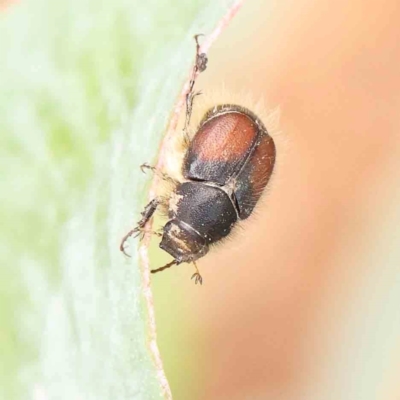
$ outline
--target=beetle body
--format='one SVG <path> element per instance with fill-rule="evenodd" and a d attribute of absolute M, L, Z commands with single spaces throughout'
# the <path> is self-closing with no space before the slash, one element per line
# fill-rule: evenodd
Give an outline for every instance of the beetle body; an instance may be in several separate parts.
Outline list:
<path fill-rule="evenodd" d="M 158 272 L 177 264 L 189 261 L 195 265 L 197 272 L 193 276 L 196 282 L 203 283 L 195 261 L 207 254 L 211 245 L 228 236 L 236 223 L 249 217 L 258 201 L 272 174 L 275 162 L 275 144 L 260 119 L 251 111 L 241 106 L 226 104 L 213 106 L 204 116 L 188 146 L 181 168 L 181 179 L 177 180 L 146 164 L 141 166 L 142 170 L 150 169 L 162 179 L 173 184 L 174 188 L 169 196 L 158 197 L 151 200 L 142 213 L 142 217 L 137 226 L 125 235 L 119 247 L 126 255 L 124 245 L 129 236 L 152 233 L 163 237 L 159 246 L 173 257 L 173 261 L 162 267 L 151 271 Z M 194 98 L 201 92 L 194 92 L 195 77 L 206 68 L 207 58 L 205 54 L 200 52 L 200 46 L 196 35 L 196 57 L 186 97 L 186 111 L 183 131 L 187 139 Z M 146 224 L 153 216 L 158 206 L 163 206 L 169 219 L 162 229 L 162 233 L 147 231 Z"/>
<path fill-rule="evenodd" d="M 182 168 L 182 173 L 186 181 L 179 184 L 171 194 L 168 206 L 168 221 L 164 227 L 160 247 L 173 256 L 177 264 L 184 262 L 193 262 L 207 253 L 210 245 L 227 236 L 236 223 L 249 217 L 269 180 L 273 170 L 275 159 L 275 145 L 261 121 L 250 110 L 234 105 L 223 105 L 212 108 L 203 119 L 187 150 Z"/>

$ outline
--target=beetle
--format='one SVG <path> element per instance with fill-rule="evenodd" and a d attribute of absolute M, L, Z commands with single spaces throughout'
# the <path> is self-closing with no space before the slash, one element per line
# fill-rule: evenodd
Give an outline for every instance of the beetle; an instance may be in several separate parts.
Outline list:
<path fill-rule="evenodd" d="M 206 112 L 193 137 L 188 143 L 182 166 L 183 181 L 179 182 L 145 163 L 141 166 L 142 170 L 150 169 L 163 179 L 172 181 L 174 188 L 168 198 L 156 197 L 145 207 L 138 225 L 123 238 L 120 248 L 124 252 L 124 244 L 129 236 L 146 232 L 145 225 L 153 216 L 159 206 L 164 206 L 167 210 L 168 220 L 160 232 L 151 232 L 162 238 L 159 247 L 174 257 L 171 262 L 160 268 L 151 270 L 153 274 L 175 265 L 186 263 L 193 263 L 197 272 L 192 276 L 196 283 L 202 284 L 202 278 L 195 262 L 208 253 L 210 246 L 229 235 L 234 225 L 250 216 L 270 178 L 275 164 L 276 151 L 274 142 L 261 120 L 250 110 L 235 104 L 221 104 L 213 107 Z M 196 59 L 186 98 L 186 116 L 184 130 L 186 136 L 193 105 L 193 99 L 200 93 L 193 91 L 196 76 L 206 68 L 207 58 L 201 51 L 196 34 Z"/>

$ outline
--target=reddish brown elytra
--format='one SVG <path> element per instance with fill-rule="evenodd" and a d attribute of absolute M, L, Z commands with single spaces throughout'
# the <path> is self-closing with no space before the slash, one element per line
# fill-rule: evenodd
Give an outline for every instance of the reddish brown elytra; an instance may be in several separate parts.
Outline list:
<path fill-rule="evenodd" d="M 144 165 L 142 167 L 151 169 L 163 179 L 174 182 L 174 189 L 168 198 L 155 198 L 145 208 L 137 227 L 126 235 L 121 244 L 121 250 L 124 251 L 124 244 L 129 235 L 142 233 L 147 222 L 152 217 L 158 206 L 162 205 L 168 209 L 168 220 L 162 229 L 162 233 L 154 233 L 162 237 L 160 247 L 172 256 L 173 260 L 163 267 L 150 271 L 154 273 L 185 262 L 194 264 L 197 272 L 193 275 L 195 282 L 203 283 L 195 262 L 209 251 L 210 246 L 228 235 L 236 223 L 249 217 L 258 201 L 272 174 L 275 162 L 276 151 L 274 142 L 261 121 L 253 112 L 241 106 L 229 104 L 215 106 L 205 114 L 193 138 L 189 141 L 182 167 L 183 182 L 178 182 L 152 167 Z M 190 83 L 190 89 L 186 97 L 186 117 L 184 131 L 187 136 L 193 104 L 193 100 L 198 93 L 193 91 L 196 75 L 205 69 L 207 59 L 205 55 L 199 52 L 198 35 L 196 35 L 196 59 Z"/>

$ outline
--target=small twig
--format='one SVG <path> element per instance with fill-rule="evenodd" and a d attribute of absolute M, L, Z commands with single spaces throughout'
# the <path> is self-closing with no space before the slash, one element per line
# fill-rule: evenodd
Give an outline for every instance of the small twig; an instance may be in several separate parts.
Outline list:
<path fill-rule="evenodd" d="M 143 291 L 149 318 L 149 340 L 150 349 L 157 371 L 158 379 L 162 388 L 165 399 L 172 400 L 172 393 L 164 370 L 160 352 L 157 345 L 157 336 L 155 316 L 153 296 L 150 286 L 150 267 L 148 251 L 151 236 L 146 234 L 139 248 L 139 260 L 143 268 Z M 158 161 L 156 168 L 163 171 L 164 161 L 167 156 L 173 142 L 173 137 L 176 133 L 176 129 L 185 101 L 186 95 L 190 86 L 190 80 L 188 80 L 182 91 L 179 99 L 173 111 L 168 129 L 161 146 Z M 205 41 L 201 46 L 201 52 L 206 53 L 207 51 L 222 31 L 229 23 L 241 7 L 243 0 L 237 0 L 232 6 L 225 16 L 222 18 L 217 26 L 211 34 L 207 36 Z M 149 200 L 156 197 L 157 188 L 160 183 L 159 177 L 155 176 L 152 183 L 148 196 Z M 151 229 L 151 222 L 149 220 L 148 229 Z"/>

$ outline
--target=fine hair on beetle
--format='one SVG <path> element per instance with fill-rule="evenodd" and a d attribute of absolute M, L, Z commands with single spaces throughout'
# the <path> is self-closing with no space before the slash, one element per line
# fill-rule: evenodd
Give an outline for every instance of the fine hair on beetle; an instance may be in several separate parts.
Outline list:
<path fill-rule="evenodd" d="M 230 236 L 233 228 L 252 215 L 254 210 L 267 186 L 275 166 L 276 153 L 275 142 L 270 134 L 270 130 L 276 131 L 279 117 L 279 110 L 264 116 L 262 103 L 256 107 L 243 96 L 239 99 L 223 90 L 208 96 L 194 90 L 197 75 L 205 70 L 207 65 L 207 56 L 200 51 L 200 46 L 196 35 L 196 56 L 187 94 L 185 111 L 182 117 L 181 128 L 175 132 L 173 140 L 169 142 L 168 155 L 164 161 L 162 171 L 145 163 L 141 167 L 143 172 L 150 169 L 163 183 L 163 189 L 146 205 L 136 226 L 122 240 L 120 248 L 125 254 L 125 242 L 131 236 L 142 236 L 146 234 L 152 234 L 161 238 L 160 247 L 172 256 L 173 260 L 164 266 L 150 271 L 155 273 L 182 263 L 192 263 L 196 271 L 192 276 L 196 283 L 202 283 L 202 277 L 195 262 L 208 253 L 211 247 Z M 147 222 L 152 219 L 156 211 L 167 218 L 167 222 L 157 231 L 146 230 Z"/>

